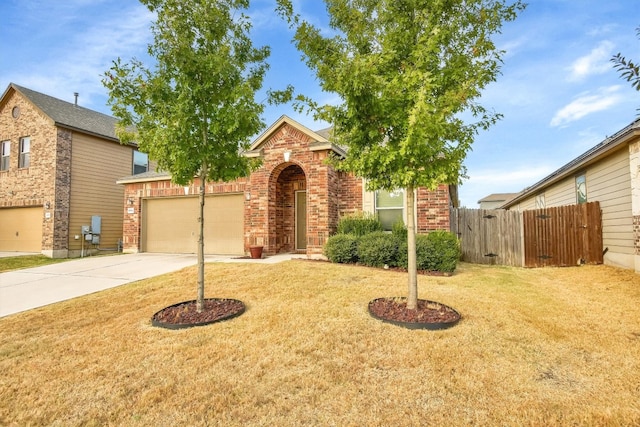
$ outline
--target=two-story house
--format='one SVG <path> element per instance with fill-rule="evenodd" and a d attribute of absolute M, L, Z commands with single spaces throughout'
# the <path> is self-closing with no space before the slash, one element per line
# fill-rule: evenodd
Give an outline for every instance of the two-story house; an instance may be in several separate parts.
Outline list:
<path fill-rule="evenodd" d="M 123 233 L 124 187 L 115 183 L 119 177 L 147 171 L 149 164 L 147 155 L 139 152 L 134 145 L 121 145 L 115 134 L 115 118 L 77 105 L 77 94 L 75 103 L 65 101 L 10 83 L 0 99 L 0 251 L 20 251 L 41 253 L 54 258 L 79 256 L 99 250 L 116 250 L 120 246 Z"/>

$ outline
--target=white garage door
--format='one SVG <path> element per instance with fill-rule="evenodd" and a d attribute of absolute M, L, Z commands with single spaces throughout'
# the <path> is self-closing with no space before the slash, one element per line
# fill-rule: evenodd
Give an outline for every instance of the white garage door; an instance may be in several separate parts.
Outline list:
<path fill-rule="evenodd" d="M 40 205 L 39 207 L 19 208 L 8 208 L 0 209 L 0 251 L 41 252 L 42 246 L 42 231 L 43 209 Z"/>
<path fill-rule="evenodd" d="M 142 234 L 142 250 L 147 252 L 170 253 L 196 253 L 199 231 L 199 197 L 184 197 L 182 198 L 168 198 L 148 199 L 144 201 L 143 209 Z M 242 194 L 206 196 L 204 221 L 205 227 L 205 254 L 225 254 L 240 255 L 244 253 L 244 199 Z"/>

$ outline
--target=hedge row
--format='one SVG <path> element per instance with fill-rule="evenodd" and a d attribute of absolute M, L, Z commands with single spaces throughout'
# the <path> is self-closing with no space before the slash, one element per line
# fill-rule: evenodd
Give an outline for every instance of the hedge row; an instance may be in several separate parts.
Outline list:
<path fill-rule="evenodd" d="M 340 263 L 356 263 L 376 267 L 401 267 L 406 269 L 408 265 L 406 232 L 394 226 L 394 233 L 387 233 L 380 231 L 375 231 L 359 236 L 352 234 L 337 234 L 329 238 L 324 248 L 324 253 L 331 262 Z M 433 231 L 426 235 L 420 234 L 416 235 L 416 258 L 418 270 L 449 272 L 454 271 L 460 258 L 460 248 L 458 240 L 454 234 L 446 231 Z"/>

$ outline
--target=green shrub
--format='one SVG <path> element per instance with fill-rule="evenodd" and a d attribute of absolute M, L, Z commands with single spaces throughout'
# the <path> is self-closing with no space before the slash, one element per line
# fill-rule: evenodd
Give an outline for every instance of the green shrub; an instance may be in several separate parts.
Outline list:
<path fill-rule="evenodd" d="M 441 230 L 431 232 L 427 235 L 420 234 L 416 235 L 416 261 L 418 270 L 449 272 L 453 272 L 457 266 L 460 256 L 460 247 L 457 237 L 452 233 Z M 398 254 L 398 265 L 406 269 L 408 267 L 407 250 L 407 239 L 399 243 Z"/>
<path fill-rule="evenodd" d="M 338 263 L 355 263 L 357 260 L 357 237 L 349 234 L 336 234 L 336 235 L 329 237 L 324 247 L 324 254 L 331 262 Z"/>
<path fill-rule="evenodd" d="M 375 215 L 360 212 L 343 216 L 338 222 L 337 231 L 338 234 L 351 234 L 356 236 L 360 236 L 377 231 L 382 231 L 382 225 Z"/>
<path fill-rule="evenodd" d="M 430 242 L 432 254 L 430 259 L 433 271 L 452 272 L 454 271 L 461 256 L 461 251 L 459 241 L 456 235 L 450 232 L 442 230 L 431 231 L 427 236 L 427 240 Z"/>
<path fill-rule="evenodd" d="M 392 233 L 397 239 L 402 240 L 406 240 L 407 238 L 407 228 L 402 219 L 397 220 L 392 226 Z"/>
<path fill-rule="evenodd" d="M 383 267 L 387 265 L 391 267 L 397 266 L 398 244 L 398 239 L 391 234 L 381 231 L 377 231 L 372 233 L 366 234 L 358 239 L 358 261 L 364 265 L 376 267 Z"/>

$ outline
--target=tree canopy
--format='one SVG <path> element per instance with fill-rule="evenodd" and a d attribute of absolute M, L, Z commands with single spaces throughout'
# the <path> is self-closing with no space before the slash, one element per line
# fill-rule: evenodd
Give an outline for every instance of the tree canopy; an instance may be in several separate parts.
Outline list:
<path fill-rule="evenodd" d="M 392 189 L 424 186 L 432 189 L 443 183 L 458 183 L 465 174 L 463 162 L 479 129 L 486 129 L 501 117 L 476 102 L 484 88 L 498 77 L 503 52 L 495 47 L 492 36 L 499 33 L 503 22 L 513 20 L 524 5 L 518 1 L 511 5 L 496 0 L 451 0 L 443 1 L 407 0 L 326 0 L 333 35 L 327 35 L 319 28 L 301 19 L 295 14 L 290 0 L 279 0 L 280 11 L 296 30 L 294 40 L 310 68 L 314 70 L 323 89 L 338 94 L 343 102 L 339 105 L 320 105 L 304 95 L 298 97 L 304 107 L 309 108 L 317 117 L 334 125 L 334 140 L 349 149 L 349 155 L 339 166 L 367 179 L 371 189 Z M 464 120 L 464 112 L 470 112 L 476 120 L 469 123 Z"/>
<path fill-rule="evenodd" d="M 294 41 L 309 66 L 316 74 L 323 90 L 338 94 L 342 101 L 339 105 L 321 105 L 303 94 L 297 97 L 300 108 L 309 109 L 316 117 L 333 124 L 333 141 L 347 148 L 347 156 L 335 166 L 366 179 L 369 190 L 406 188 L 409 286 L 408 309 L 417 308 L 417 290 L 414 209 L 414 190 L 419 187 L 436 188 L 441 184 L 457 184 L 465 174 L 464 160 L 478 131 L 494 124 L 501 117 L 477 102 L 483 89 L 497 78 L 504 52 L 496 48 L 492 37 L 501 30 L 503 22 L 514 20 L 524 5 L 518 0 L 509 5 L 503 0 L 326 0 L 330 31 L 323 30 L 304 20 L 294 12 L 291 0 L 278 0 L 279 11 L 295 30 Z M 472 120 L 464 120 L 470 112 Z"/>
<path fill-rule="evenodd" d="M 255 92 L 261 88 L 268 65 L 269 47 L 254 48 L 249 36 L 250 20 L 241 12 L 249 6 L 248 0 L 140 0 L 158 17 L 152 28 L 154 39 L 147 52 L 157 61 L 152 69 L 135 58 L 126 63 L 118 58 L 102 80 L 109 91 L 109 102 L 115 115 L 120 121 L 118 134 L 122 141 L 135 140 L 141 150 L 158 162 L 159 169 L 171 172 L 173 182 L 184 185 L 206 170 L 206 179 L 214 181 L 228 181 L 250 173 L 250 160 L 238 154 L 249 145 L 250 139 L 265 125 L 260 118 L 265 106 L 255 100 Z"/>
<path fill-rule="evenodd" d="M 148 153 L 150 158 L 156 161 L 159 169 L 168 171 L 176 184 L 185 185 L 199 177 L 200 201 L 198 255 L 198 284 L 197 311 L 202 312 L 204 303 L 204 206 L 207 181 L 230 181 L 249 174 L 255 163 L 241 154 L 248 147 L 250 140 L 264 125 L 261 116 L 265 106 L 255 100 L 256 93 L 262 86 L 265 73 L 268 67 L 266 60 L 270 52 L 268 46 L 254 47 L 249 34 L 251 20 L 242 12 L 249 7 L 249 0 L 141 0 L 157 17 L 152 29 L 153 43 L 148 46 L 148 54 L 157 60 L 152 69 L 136 58 L 125 64 L 119 57 L 106 73 L 103 82 L 109 91 L 109 103 L 119 123 L 117 133 L 123 142 L 135 140 L 141 151 Z M 286 97 L 285 93 L 271 92 L 267 98 L 279 100 Z"/>

